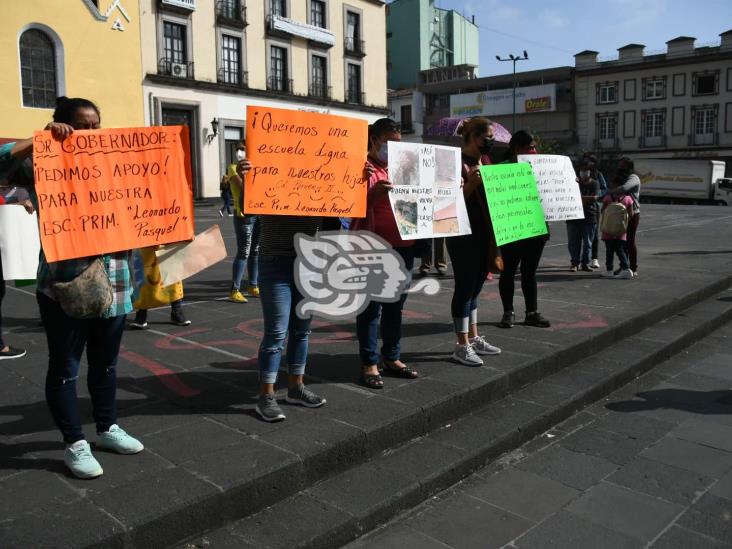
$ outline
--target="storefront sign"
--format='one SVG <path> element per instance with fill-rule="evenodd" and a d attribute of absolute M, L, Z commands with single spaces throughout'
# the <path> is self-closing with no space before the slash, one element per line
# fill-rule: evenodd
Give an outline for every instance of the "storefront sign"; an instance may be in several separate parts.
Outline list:
<path fill-rule="evenodd" d="M 513 89 L 504 89 L 465 94 L 451 95 L 450 100 L 450 116 L 455 117 L 508 115 L 513 113 Z M 538 86 L 520 87 L 516 89 L 516 113 L 552 112 L 556 110 L 556 84 L 547 84 Z"/>

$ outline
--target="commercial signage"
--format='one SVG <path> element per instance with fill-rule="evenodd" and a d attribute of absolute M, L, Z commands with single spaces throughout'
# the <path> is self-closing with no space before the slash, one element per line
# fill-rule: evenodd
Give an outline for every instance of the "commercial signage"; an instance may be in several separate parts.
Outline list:
<path fill-rule="evenodd" d="M 450 117 L 479 116 L 492 116 L 513 114 L 513 89 L 503 89 L 463 94 L 458 94 L 450 96 Z M 516 113 L 556 112 L 556 83 L 516 88 Z"/>

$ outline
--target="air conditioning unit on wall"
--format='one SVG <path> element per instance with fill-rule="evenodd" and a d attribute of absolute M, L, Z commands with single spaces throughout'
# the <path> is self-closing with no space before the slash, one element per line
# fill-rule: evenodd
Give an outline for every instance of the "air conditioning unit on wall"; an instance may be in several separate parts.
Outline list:
<path fill-rule="evenodd" d="M 184 63 L 171 63 L 171 75 L 177 77 L 185 78 L 187 76 L 188 66 Z"/>

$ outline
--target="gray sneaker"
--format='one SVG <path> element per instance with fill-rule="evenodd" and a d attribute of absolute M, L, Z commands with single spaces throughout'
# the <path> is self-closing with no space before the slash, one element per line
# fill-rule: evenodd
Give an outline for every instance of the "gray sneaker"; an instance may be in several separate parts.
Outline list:
<path fill-rule="evenodd" d="M 470 366 L 482 366 L 485 362 L 480 358 L 471 344 L 466 345 L 456 344 L 452 357 L 454 360 L 462 364 Z"/>
<path fill-rule="evenodd" d="M 321 406 L 327 402 L 324 398 L 317 395 L 308 389 L 302 384 L 301 384 L 296 387 L 289 389 L 286 398 L 286 402 L 290 404 L 296 404 L 312 408 L 316 408 Z"/>
<path fill-rule="evenodd" d="M 273 422 L 284 420 L 286 417 L 278 405 L 274 394 L 268 394 L 264 395 L 260 395 L 255 409 L 256 411 L 264 421 Z"/>

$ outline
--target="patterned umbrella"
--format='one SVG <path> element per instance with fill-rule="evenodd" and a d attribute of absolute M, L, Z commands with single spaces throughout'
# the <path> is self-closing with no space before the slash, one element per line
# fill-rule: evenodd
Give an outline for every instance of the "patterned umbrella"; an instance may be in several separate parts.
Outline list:
<path fill-rule="evenodd" d="M 427 130 L 426 136 L 455 136 L 458 128 L 463 121 L 469 119 L 460 117 L 446 117 L 441 119 Z M 509 143 L 512 134 L 503 126 L 497 122 L 493 122 L 494 140 L 498 142 Z"/>

